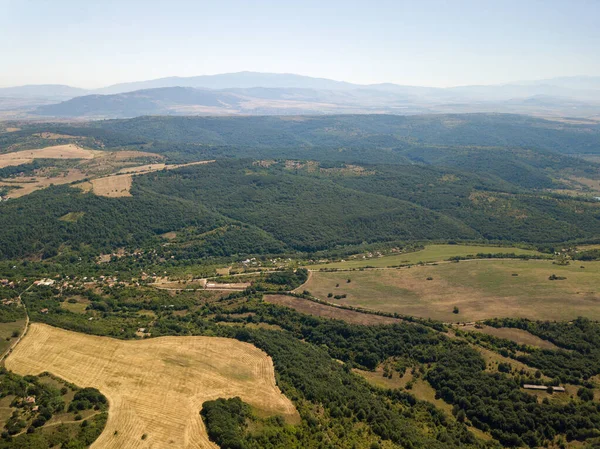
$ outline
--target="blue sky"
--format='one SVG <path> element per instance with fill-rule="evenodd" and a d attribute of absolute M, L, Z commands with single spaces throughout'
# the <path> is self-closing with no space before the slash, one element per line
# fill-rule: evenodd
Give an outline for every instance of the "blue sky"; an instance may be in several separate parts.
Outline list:
<path fill-rule="evenodd" d="M 92 88 L 120 82 L 150 79 L 168 76 L 190 76 L 247 70 L 299 74 L 363 83 L 391 82 L 412 85 L 444 86 L 503 83 L 512 81 L 576 75 L 600 75 L 600 0 L 479 0 L 363 1 L 345 0 L 257 1 L 223 0 L 214 1 L 158 0 L 0 0 L 0 86 L 47 83 L 57 83 Z"/>

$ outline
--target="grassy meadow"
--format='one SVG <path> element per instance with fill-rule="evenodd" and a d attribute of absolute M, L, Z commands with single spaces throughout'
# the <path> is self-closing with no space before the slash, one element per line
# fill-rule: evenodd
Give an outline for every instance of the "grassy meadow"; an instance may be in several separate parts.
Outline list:
<path fill-rule="evenodd" d="M 464 257 L 481 253 L 513 253 L 517 255 L 525 255 L 538 256 L 542 253 L 532 250 L 510 247 L 504 247 L 477 245 L 457 245 L 442 244 L 438 245 L 430 245 L 419 251 L 388 255 L 380 257 L 364 258 L 363 255 L 358 255 L 350 259 L 343 261 L 309 266 L 310 269 L 330 268 L 341 269 L 351 269 L 367 267 L 373 267 L 382 268 L 407 264 L 416 264 L 420 262 L 434 262 L 446 260 L 452 257 Z"/>
<path fill-rule="evenodd" d="M 600 320 L 600 262 L 574 263 L 563 266 L 553 264 L 551 260 L 490 260 L 486 259 L 397 269 L 356 271 L 352 272 L 312 272 L 309 281 L 301 287 L 320 299 L 328 300 L 328 294 L 348 296 L 342 299 L 329 298 L 332 302 L 371 309 L 430 318 L 447 322 L 465 322 L 497 317 L 522 317 L 545 320 L 567 320 L 582 316 Z M 551 274 L 563 279 L 549 280 Z M 460 313 L 453 313 L 456 306 Z"/>

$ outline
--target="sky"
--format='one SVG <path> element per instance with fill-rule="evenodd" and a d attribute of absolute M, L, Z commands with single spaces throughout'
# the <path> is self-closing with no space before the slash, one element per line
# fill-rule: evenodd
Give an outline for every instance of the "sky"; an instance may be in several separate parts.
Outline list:
<path fill-rule="evenodd" d="M 400 84 L 444 87 L 460 85 L 495 84 L 560 76 L 600 75 L 600 0 L 420 0 L 416 1 L 388 0 L 355 1 L 351 0 L 219 0 L 209 1 L 168 0 L 0 0 L 0 87 L 30 84 L 64 84 L 86 88 L 97 88 L 121 82 L 146 80 L 169 76 L 190 76 L 245 71 L 293 73 L 365 84 L 387 82 Z"/>

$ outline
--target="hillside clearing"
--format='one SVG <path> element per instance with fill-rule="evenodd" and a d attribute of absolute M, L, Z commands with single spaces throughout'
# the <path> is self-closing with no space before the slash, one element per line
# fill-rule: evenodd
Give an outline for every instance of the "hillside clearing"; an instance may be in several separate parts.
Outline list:
<path fill-rule="evenodd" d="M 105 153 L 100 151 L 85 149 L 73 144 L 66 144 L 47 147 L 35 150 L 26 150 L 10 153 L 0 154 L 0 168 L 10 166 L 19 165 L 33 161 L 35 159 L 92 159 Z"/>
<path fill-rule="evenodd" d="M 343 261 L 310 266 L 311 269 L 329 268 L 334 269 L 350 269 L 366 267 L 373 267 L 382 268 L 407 264 L 416 264 L 420 262 L 435 262 L 447 260 L 452 257 L 461 257 L 474 256 L 479 253 L 513 253 L 517 255 L 523 255 L 540 256 L 539 252 L 520 248 L 477 245 L 454 245 L 443 244 L 439 245 L 428 245 L 423 250 L 380 256 L 382 257 L 369 257 L 363 254 L 356 255 Z"/>
<path fill-rule="evenodd" d="M 458 329 L 465 331 L 479 332 L 491 335 L 495 337 L 501 338 L 513 341 L 517 343 L 538 347 L 542 349 L 546 349 L 555 350 L 559 348 L 551 342 L 542 339 L 522 329 L 510 328 L 496 328 L 484 325 L 476 325 L 468 324 L 470 325 L 463 326 Z"/>
<path fill-rule="evenodd" d="M 264 413 L 281 415 L 295 419 L 296 413 L 294 406 L 279 390 L 275 383 L 273 363 L 267 355 L 252 345 L 231 339 L 212 337 L 166 337 L 136 341 L 125 341 L 76 333 L 33 322 L 25 337 L 6 360 L 7 368 L 21 375 L 36 374 L 47 371 L 78 385 L 98 388 L 108 398 L 110 405 L 108 422 L 104 431 L 91 447 L 104 449 L 131 448 L 216 448 L 209 440 L 199 412 L 204 401 L 239 396 L 243 400 Z"/>
<path fill-rule="evenodd" d="M 132 196 L 130 190 L 132 183 L 132 174 L 123 174 L 121 175 L 117 175 L 104 177 L 91 180 L 91 191 L 98 196 L 113 197 L 127 197 Z"/>
<path fill-rule="evenodd" d="M 549 260 L 502 260 L 486 259 L 400 269 L 368 270 L 352 272 L 312 272 L 309 281 L 299 288 L 309 291 L 318 298 L 326 300 L 329 293 L 348 296 L 332 302 L 382 311 L 429 318 L 449 322 L 467 322 L 496 317 L 522 317 L 534 320 L 567 320 L 582 316 L 600 320 L 600 262 L 573 263 L 563 266 L 554 264 Z M 566 279 L 552 281 L 548 278 L 553 274 Z M 460 310 L 458 314 L 453 313 L 454 306 Z"/>
<path fill-rule="evenodd" d="M 207 164 L 214 161 L 199 161 L 186 164 L 179 164 L 167 165 L 163 163 L 149 164 L 139 166 L 122 168 L 115 174 L 110 175 L 93 179 L 88 182 L 73 185 L 86 193 L 91 192 L 99 196 L 112 197 L 127 197 L 132 196 L 130 192 L 133 180 L 133 176 L 150 173 L 161 170 L 170 170 L 193 165 Z"/>
<path fill-rule="evenodd" d="M 18 187 L 5 196 L 8 198 L 19 198 L 30 194 L 38 190 L 47 188 L 52 185 L 57 185 L 68 184 L 86 179 L 86 174 L 77 169 L 71 169 L 57 176 L 45 177 L 21 177 L 14 180 L 0 180 L 0 186 Z"/>

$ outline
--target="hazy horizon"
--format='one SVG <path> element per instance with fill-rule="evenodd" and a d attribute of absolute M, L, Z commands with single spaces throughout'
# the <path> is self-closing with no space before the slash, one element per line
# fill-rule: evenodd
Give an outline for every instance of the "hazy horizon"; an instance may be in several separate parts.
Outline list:
<path fill-rule="evenodd" d="M 224 73 L 205 73 L 185 76 L 174 74 L 151 79 L 134 79 L 108 84 L 91 87 L 61 83 L 35 83 L 16 85 L 18 84 L 8 85 L 0 85 L 0 88 L 6 88 L 21 87 L 41 85 L 61 85 L 88 90 L 93 90 L 108 87 L 119 84 L 125 84 L 171 78 L 185 78 L 203 76 L 212 76 L 227 75 L 245 73 L 256 73 L 282 75 L 295 75 L 304 76 L 317 79 L 325 79 L 338 82 L 346 82 L 358 85 L 368 86 L 373 85 L 390 83 L 410 87 L 422 87 L 443 88 L 466 87 L 505 85 L 533 82 L 539 82 L 563 77 L 559 76 L 550 78 L 512 80 L 507 82 L 488 84 L 461 84 L 446 86 L 440 86 L 394 83 L 390 81 L 382 81 L 378 83 L 355 83 L 346 79 L 334 79 L 316 75 L 307 75 L 299 73 L 283 72 L 258 72 L 247 70 L 237 70 L 239 71 Z M 566 76 L 564 78 L 593 78 L 600 77 L 600 75 L 579 74 Z"/>
<path fill-rule="evenodd" d="M 179 0 L 169 1 L 111 0 L 97 4 L 83 4 L 74 0 L 60 0 L 50 3 L 39 0 L 0 0 L 4 13 L 0 18 L 0 42 L 4 43 L 0 88 L 35 84 L 61 84 L 90 89 L 121 83 L 176 76 L 185 77 L 246 71 L 296 74 L 363 84 L 392 83 L 405 85 L 440 87 L 501 84 L 566 76 L 600 76 L 600 62 L 596 49 L 600 46 L 600 32 L 595 22 L 600 15 L 600 3 L 584 0 L 569 2 L 560 0 L 520 2 L 509 0 L 500 4 L 465 0 L 454 2 L 435 0 L 420 2 L 398 2 L 383 0 L 370 3 L 334 0 L 326 3 L 311 0 L 292 6 L 270 1 L 247 2 L 228 0 L 217 4 Z"/>

